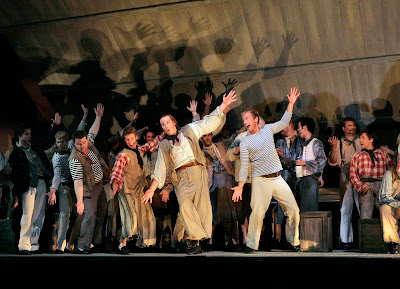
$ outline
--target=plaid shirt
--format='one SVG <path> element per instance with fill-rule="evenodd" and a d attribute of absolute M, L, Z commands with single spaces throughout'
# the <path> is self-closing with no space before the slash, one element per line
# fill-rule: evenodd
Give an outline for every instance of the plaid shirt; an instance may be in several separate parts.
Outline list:
<path fill-rule="evenodd" d="M 364 183 L 359 178 L 367 178 L 382 179 L 386 171 L 390 166 L 394 165 L 394 163 L 391 159 L 387 153 L 377 148 L 374 152 L 377 160 L 375 163 L 375 167 L 373 167 L 371 159 L 368 153 L 364 151 L 359 152 L 355 154 L 351 162 L 350 167 L 350 179 L 356 191 L 360 193 L 361 188 Z"/>
<path fill-rule="evenodd" d="M 112 171 L 111 178 L 111 182 L 113 185 L 118 187 L 119 191 L 122 187 L 124 175 L 124 169 L 127 164 L 129 164 L 130 160 L 129 156 L 125 153 L 121 152 L 117 155 Z M 164 138 L 159 135 L 153 140 L 144 144 L 145 145 L 139 146 L 138 145 L 138 149 L 142 155 L 146 153 L 146 152 L 150 152 L 151 153 L 158 150 L 159 144 L 159 142 Z"/>

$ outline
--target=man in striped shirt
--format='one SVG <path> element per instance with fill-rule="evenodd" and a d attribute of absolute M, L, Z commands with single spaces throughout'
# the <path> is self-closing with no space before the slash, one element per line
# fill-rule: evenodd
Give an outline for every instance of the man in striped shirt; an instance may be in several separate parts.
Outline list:
<path fill-rule="evenodd" d="M 360 219 L 372 219 L 375 206 L 379 211 L 379 203 L 378 199 L 380 186 L 385 173 L 394 163 L 387 153 L 376 147 L 376 134 L 369 130 L 364 130 L 360 135 L 361 152 L 354 155 L 350 165 L 350 180 L 359 196 L 360 214 Z"/>
<path fill-rule="evenodd" d="M 251 163 L 252 171 L 252 189 L 251 204 L 252 212 L 250 216 L 246 245 L 244 249 L 244 253 L 250 253 L 258 249 L 261 232 L 264 216 L 270 204 L 272 197 L 279 203 L 287 216 L 286 231 L 286 236 L 287 240 L 292 246 L 293 251 L 299 251 L 299 225 L 300 219 L 299 210 L 293 194 L 290 188 L 286 182 L 280 175 L 282 167 L 279 157 L 275 148 L 274 138 L 274 134 L 284 129 L 288 125 L 291 118 L 294 104 L 300 94 L 296 88 L 291 88 L 290 95 L 287 96 L 289 101 L 286 111 L 281 120 L 270 124 L 266 124 L 261 130 L 258 124 L 259 115 L 257 111 L 250 109 L 245 110 L 242 114 L 242 119 L 249 132 L 248 136 L 244 137 L 240 144 L 240 157 L 241 163 L 238 186 L 231 189 L 235 191 L 232 198 L 235 202 L 242 199 L 242 191 L 247 178 L 249 162 Z"/>
<path fill-rule="evenodd" d="M 88 136 L 85 131 L 76 131 L 72 137 L 74 145 L 69 158 L 69 166 L 72 178 L 74 182 L 74 188 L 77 201 L 77 209 L 78 217 L 77 222 L 81 222 L 80 230 L 75 253 L 90 253 L 92 243 L 99 245 L 101 244 L 102 230 L 102 224 L 105 216 L 106 208 L 106 198 L 103 186 L 103 180 L 109 179 L 109 169 L 107 165 L 92 141 L 88 140 Z M 104 111 L 103 105 L 99 104 L 95 110 L 96 116 L 95 123 L 99 124 Z"/>

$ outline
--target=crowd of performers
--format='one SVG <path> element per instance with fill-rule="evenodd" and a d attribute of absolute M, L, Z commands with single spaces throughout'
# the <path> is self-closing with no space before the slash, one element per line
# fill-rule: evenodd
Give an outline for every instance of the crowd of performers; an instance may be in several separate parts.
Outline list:
<path fill-rule="evenodd" d="M 390 253 L 396 253 L 400 242 L 397 227 L 400 203 L 400 166 L 396 165 L 398 150 L 376 145 L 377 139 L 374 131 L 364 130 L 357 134 L 356 121 L 349 117 L 342 120 L 342 135 L 329 137 L 330 152 L 326 154 L 322 141 L 315 136 L 315 121 L 308 117 L 301 117 L 295 122 L 292 117 L 293 107 L 301 92 L 293 87 L 287 96 L 287 107 L 280 120 L 266 124 L 256 109 L 248 108 L 241 113 L 243 127 L 230 135 L 218 138 L 226 122 L 226 116 L 238 99 L 235 90 L 226 91 L 219 106 L 210 111 L 209 94 L 204 99 L 205 108 L 201 116 L 196 112 L 197 101 L 193 100 L 187 109 L 193 114 L 192 122 L 180 126 L 173 115 L 165 114 L 159 119 L 162 130 L 160 135 L 148 127 L 136 129 L 133 121 L 114 137 L 107 147 L 97 145 L 95 141 L 105 108 L 100 103 L 94 109 L 96 117 L 90 129 L 86 131 L 88 109 L 82 105 L 83 117 L 77 129 L 70 135 L 62 126 L 61 117 L 57 112 L 50 128 L 52 135 L 52 147 L 34 144 L 35 132 L 28 123 L 15 128 L 13 146 L 2 158 L 5 175 L 9 176 L 13 211 L 11 216 L 18 254 L 27 255 L 41 253 L 49 248 L 42 234 L 48 210 L 57 212 L 57 229 L 52 245 L 54 254 L 72 253 L 87 254 L 99 252 L 113 252 L 124 254 L 139 252 L 179 252 L 195 254 L 210 250 L 242 251 L 246 253 L 271 249 L 264 241 L 269 238 L 271 201 L 277 202 L 276 233 L 282 232 L 281 248 L 300 253 L 299 226 L 301 212 L 319 211 L 319 189 L 324 183 L 323 171 L 326 165 L 338 168 L 340 199 L 340 239 L 344 250 L 352 249 L 354 244 L 352 223 L 353 207 L 357 208 L 360 218 L 369 219 L 379 212 L 383 230 L 382 234 Z M 222 246 L 218 247 L 217 240 L 222 240 Z"/>

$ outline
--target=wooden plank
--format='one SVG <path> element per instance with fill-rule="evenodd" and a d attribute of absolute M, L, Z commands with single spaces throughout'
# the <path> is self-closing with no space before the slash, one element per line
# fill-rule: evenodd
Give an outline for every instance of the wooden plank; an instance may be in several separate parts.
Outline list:
<path fill-rule="evenodd" d="M 228 24 L 234 45 L 237 52 L 237 56 L 236 61 L 237 65 L 237 69 L 243 69 L 248 66 L 257 64 L 257 60 L 253 52 L 253 47 L 249 33 L 246 23 L 242 7 L 238 1 L 233 1 L 222 4 L 223 11 Z"/>
<path fill-rule="evenodd" d="M 398 100 L 398 97 L 400 93 L 400 86 L 399 82 L 400 72 L 400 65 L 398 61 L 394 62 L 386 62 L 381 64 L 379 69 L 383 76 L 384 74 L 384 79 L 381 83 L 380 88 L 380 92 L 379 97 L 387 99 L 391 103 L 393 107 L 393 119 L 398 120 L 400 116 L 399 117 L 400 104 Z"/>
<path fill-rule="evenodd" d="M 44 81 L 44 83 L 55 84 L 63 84 L 64 82 L 60 77 L 56 70 L 54 66 L 52 56 L 58 51 L 54 51 L 55 45 L 52 41 L 52 38 L 47 36 L 52 34 L 52 30 L 50 26 L 46 26 L 47 30 L 46 33 L 42 33 L 44 29 L 32 29 L 28 30 L 32 33 L 32 35 L 35 39 L 37 44 L 42 50 L 41 55 L 37 52 L 32 56 L 32 60 L 34 64 L 37 60 L 39 62 L 35 67 L 39 68 L 42 75 L 35 75 L 35 79 L 36 78 L 40 77 L 40 80 Z M 49 63 L 47 67 L 44 66 L 46 61 Z M 43 84 L 40 81 L 39 84 Z"/>
<path fill-rule="evenodd" d="M 215 5 L 207 5 L 206 9 L 208 17 L 214 36 L 214 48 L 215 52 L 222 61 L 224 65 L 224 71 L 235 71 L 240 70 L 240 65 L 236 62 L 239 57 L 238 51 L 233 39 L 230 29 L 229 24 L 225 16 L 225 13 L 222 4 L 217 4 Z"/>
<path fill-rule="evenodd" d="M 305 34 L 307 41 L 308 52 L 309 52 L 311 62 L 321 62 L 327 59 L 327 53 L 326 48 L 325 37 L 322 23 L 321 18 L 321 14 L 319 10 L 319 0 L 309 0 L 307 1 L 299 1 L 299 11 L 301 11 L 301 17 L 304 27 Z"/>
<path fill-rule="evenodd" d="M 365 84 L 369 82 L 368 67 L 369 66 L 361 65 L 354 65 L 349 67 L 350 77 L 351 82 L 352 86 L 352 92 L 355 101 L 360 102 L 370 103 L 372 99 L 371 98 L 370 89 L 368 85 Z"/>
<path fill-rule="evenodd" d="M 333 121 L 336 119 L 336 109 L 339 105 L 338 101 L 335 95 L 335 91 L 334 89 L 335 85 L 333 81 L 332 74 L 330 69 L 319 69 L 314 71 L 314 75 L 315 79 L 317 94 L 315 95 L 316 105 L 315 109 L 313 109 L 314 113 L 314 120 L 317 124 L 320 122 L 325 122 L 324 117 L 328 123 L 328 127 L 333 127 L 334 125 Z M 319 132 L 319 125 L 318 130 Z"/>
<path fill-rule="evenodd" d="M 327 54 L 327 60 L 333 60 L 346 59 L 346 47 L 344 44 L 344 36 L 340 12 L 339 1 L 335 0 L 324 0 L 323 2 L 319 1 L 319 9 L 321 16 L 321 20 L 325 37 L 326 48 Z"/>
<path fill-rule="evenodd" d="M 334 84 L 334 94 L 338 101 L 338 107 L 340 110 L 342 116 L 345 106 L 346 106 L 354 101 L 350 77 L 349 70 L 348 66 L 340 66 L 336 67 L 330 68 L 331 72 L 332 80 Z M 336 111 L 337 113 L 340 111 Z"/>
<path fill-rule="evenodd" d="M 365 56 L 364 43 L 363 35 L 362 30 L 362 25 L 358 0 L 347 0 L 345 1 L 340 1 L 339 7 L 340 7 L 344 39 L 344 43 L 346 47 L 347 58 L 359 58 Z"/>
<path fill-rule="evenodd" d="M 359 2 L 360 6 L 360 10 L 362 25 L 363 35 L 364 41 L 365 55 L 368 56 L 384 55 L 385 53 L 384 34 L 383 29 L 382 18 L 382 14 L 381 7 L 382 1 L 370 0 L 363 0 Z"/>
<path fill-rule="evenodd" d="M 108 77 L 117 82 L 121 80 L 124 76 L 128 74 L 130 69 L 131 63 L 127 63 L 125 59 L 121 53 L 120 47 L 114 38 L 114 34 L 109 27 L 113 27 L 115 22 L 119 18 L 110 19 L 100 19 L 93 23 L 92 29 L 99 31 L 98 33 L 101 35 L 101 41 L 102 51 L 101 64 L 102 68 L 106 71 Z"/>
<path fill-rule="evenodd" d="M 202 69 L 207 73 L 223 71 L 224 64 L 220 57 L 215 53 L 215 45 L 214 47 L 215 37 L 211 25 L 208 18 L 207 12 L 204 6 L 199 7 L 189 7 L 186 9 L 191 21 L 191 25 L 188 25 L 188 29 L 191 31 L 192 45 L 197 42 L 197 48 L 202 52 L 203 56 L 201 60 Z"/>
<path fill-rule="evenodd" d="M 299 87 L 298 87 L 301 94 L 296 102 L 297 111 L 300 116 L 310 116 L 311 112 L 310 105 L 311 104 L 315 94 L 317 93 L 314 74 L 312 70 L 306 70 L 295 73 L 298 80 Z"/>
<path fill-rule="evenodd" d="M 267 31 L 268 38 L 271 44 L 271 49 L 273 53 L 274 57 L 274 61 L 278 61 L 285 47 L 285 43 L 282 37 L 286 37 L 287 30 L 284 23 L 281 11 L 280 2 L 276 0 L 266 1 L 260 1 L 260 6 L 264 21 Z M 287 63 L 285 64 L 291 65 L 294 63 L 290 53 L 289 52 Z"/>
<path fill-rule="evenodd" d="M 115 61 L 121 62 L 122 67 L 125 67 L 125 70 L 119 72 L 118 74 L 117 81 L 120 82 L 132 81 L 131 71 L 132 67 L 133 58 L 135 54 L 141 52 L 135 44 L 129 32 L 125 26 L 123 19 L 120 17 L 115 17 L 112 22 L 107 20 L 107 28 L 110 33 L 110 38 L 115 44 L 115 50 L 113 55 L 109 56 L 110 61 L 114 58 L 119 59 Z"/>
<path fill-rule="evenodd" d="M 381 1 L 382 17 L 383 33 L 384 37 L 385 49 L 386 54 L 390 54 L 399 53 L 400 49 L 400 33 L 395 32 L 400 26 L 400 2 L 396 0 L 384 0 L 386 1 Z"/>
<path fill-rule="evenodd" d="M 267 32 L 263 17 L 261 12 L 260 5 L 259 1 L 255 1 L 241 0 L 241 4 L 243 13 L 249 34 L 253 47 L 252 49 L 256 59 L 257 59 L 257 67 L 264 67 L 272 65 L 274 60 L 271 49 L 271 44 L 268 38 Z"/>
<path fill-rule="evenodd" d="M 309 63 L 311 58 L 310 57 L 310 50 L 308 46 L 307 35 L 305 30 L 304 20 L 302 16 L 301 6 L 298 1 L 285 0 L 280 2 L 280 6 L 283 20 L 285 28 L 287 32 L 293 33 L 295 42 L 291 41 L 292 43 L 294 42 L 294 47 L 290 51 L 293 62 L 295 64 Z M 300 1 L 300 3 L 304 3 L 306 1 Z M 283 38 L 287 36 L 288 35 L 284 35 Z"/>

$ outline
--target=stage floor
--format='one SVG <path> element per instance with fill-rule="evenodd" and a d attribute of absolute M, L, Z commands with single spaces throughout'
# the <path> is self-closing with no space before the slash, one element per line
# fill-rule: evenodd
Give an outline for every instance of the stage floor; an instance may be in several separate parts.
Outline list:
<path fill-rule="evenodd" d="M 400 254 L 361 253 L 356 250 L 351 251 L 335 250 L 331 252 L 291 252 L 274 249 L 270 252 L 263 252 L 259 251 L 252 254 L 245 254 L 241 252 L 229 252 L 217 251 L 205 252 L 195 255 L 160 253 L 132 253 L 128 255 L 122 255 L 114 253 L 99 253 L 87 255 L 66 254 L 58 255 L 46 253 L 38 255 L 22 256 L 15 254 L 0 254 L 0 271 L 2 276 L 21 275 L 25 277 L 37 277 L 54 279 L 54 282 L 70 277 L 72 281 L 89 276 L 96 276 L 93 281 L 101 285 L 105 278 L 123 278 L 117 282 L 124 282 L 125 278 L 144 278 L 148 281 L 167 287 L 163 278 L 176 278 L 197 283 L 206 282 L 212 282 L 220 278 L 224 279 L 223 284 L 237 285 L 241 282 L 258 284 L 259 280 L 265 280 L 270 288 L 288 288 L 289 284 L 294 285 L 307 283 L 309 288 L 316 288 L 324 281 L 324 288 L 329 288 L 354 282 L 358 285 L 365 282 L 366 286 L 374 284 L 373 280 L 379 278 L 378 271 L 400 266 Z M 357 273 L 357 279 L 344 280 Z M 255 276 L 249 280 L 248 276 Z"/>

